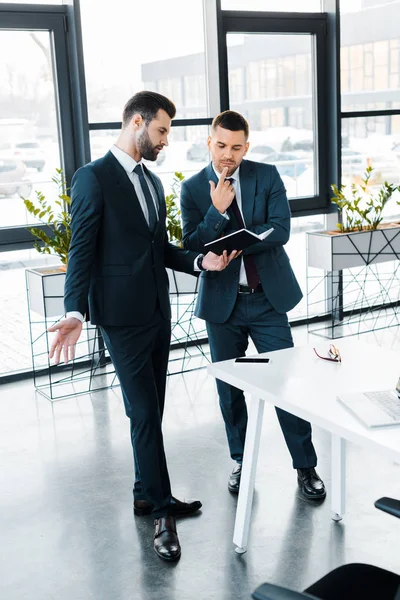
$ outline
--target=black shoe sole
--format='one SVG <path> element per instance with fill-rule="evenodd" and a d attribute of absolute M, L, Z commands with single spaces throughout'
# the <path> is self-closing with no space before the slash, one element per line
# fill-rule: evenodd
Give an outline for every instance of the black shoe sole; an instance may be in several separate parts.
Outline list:
<path fill-rule="evenodd" d="M 189 510 L 183 511 L 172 512 L 168 515 L 173 517 L 180 516 L 187 516 L 196 512 L 202 508 L 202 505 L 199 501 L 199 505 Z M 150 507 L 142 508 L 138 508 L 134 507 L 133 510 L 135 516 L 147 516 L 151 514 L 152 512 L 152 508 Z"/>
<path fill-rule="evenodd" d="M 158 557 L 164 561 L 169 562 L 174 562 L 178 560 L 181 556 L 181 552 L 180 551 L 178 555 L 172 557 L 168 557 L 164 556 L 157 552 L 157 551 L 153 546 L 154 551 Z"/>

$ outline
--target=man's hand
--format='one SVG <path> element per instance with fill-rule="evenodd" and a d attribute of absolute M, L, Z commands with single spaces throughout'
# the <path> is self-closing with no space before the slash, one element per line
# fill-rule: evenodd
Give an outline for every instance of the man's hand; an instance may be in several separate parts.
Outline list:
<path fill-rule="evenodd" d="M 213 181 L 210 181 L 210 193 L 212 202 L 214 206 L 221 214 L 225 213 L 231 204 L 235 195 L 233 187 L 229 181 L 225 181 L 228 171 L 228 167 L 225 167 L 222 172 L 217 185 L 217 187 Z"/>
<path fill-rule="evenodd" d="M 242 253 L 239 251 L 233 250 L 228 257 L 226 249 L 221 256 L 218 255 L 212 252 L 208 252 L 204 257 L 202 263 L 203 268 L 207 270 L 214 271 L 221 271 L 226 268 L 231 261 L 236 258 Z"/>
<path fill-rule="evenodd" d="M 65 363 L 74 359 L 75 351 L 75 346 L 80 336 L 82 329 L 82 322 L 74 317 L 70 317 L 57 323 L 48 329 L 49 332 L 57 332 L 56 336 L 51 344 L 49 355 L 50 360 L 54 355 L 54 364 L 59 364 L 62 351 L 63 353 Z"/>

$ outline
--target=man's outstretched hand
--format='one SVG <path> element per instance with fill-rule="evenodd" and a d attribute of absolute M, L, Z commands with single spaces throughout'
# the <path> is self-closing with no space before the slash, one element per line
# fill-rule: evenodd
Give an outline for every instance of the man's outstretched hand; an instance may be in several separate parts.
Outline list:
<path fill-rule="evenodd" d="M 233 250 L 228 256 L 227 251 L 224 251 L 222 255 L 220 256 L 212 252 L 208 252 L 204 257 L 202 263 L 203 268 L 207 270 L 214 271 L 221 271 L 226 268 L 231 261 L 236 258 L 242 253 L 240 251 Z"/>
<path fill-rule="evenodd" d="M 62 352 L 66 364 L 69 360 L 73 360 L 75 355 L 75 346 L 80 336 L 82 329 L 82 322 L 74 317 L 69 317 L 55 324 L 48 329 L 49 332 L 57 332 L 55 337 L 51 344 L 49 354 L 50 359 L 54 357 L 55 364 L 59 364 Z"/>

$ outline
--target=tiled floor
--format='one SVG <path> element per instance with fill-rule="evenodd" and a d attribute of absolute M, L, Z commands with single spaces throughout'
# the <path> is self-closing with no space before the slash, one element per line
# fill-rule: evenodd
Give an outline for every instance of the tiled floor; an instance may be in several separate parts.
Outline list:
<path fill-rule="evenodd" d="M 1 534 L 0 597 L 9 600 L 201 600 L 249 599 L 252 590 L 264 580 L 284 584 L 299 590 L 337 565 L 353 561 L 369 562 L 400 572 L 399 552 L 400 522 L 374 509 L 373 500 L 383 495 L 400 496 L 400 466 L 350 444 L 348 459 L 348 506 L 346 518 L 340 524 L 331 521 L 329 501 L 316 507 L 299 497 L 289 456 L 272 409 L 266 407 L 251 529 L 251 541 L 248 553 L 239 557 L 233 550 L 232 535 L 236 501 L 227 491 L 227 479 L 231 465 L 213 381 L 204 369 L 170 377 L 164 428 L 167 454 L 174 493 L 179 497 L 199 497 L 203 502 L 203 511 L 197 516 L 178 522 L 178 529 L 183 550 L 182 559 L 174 565 L 161 562 L 152 550 L 152 518 L 133 518 L 131 500 L 132 462 L 127 420 L 124 414 L 119 389 L 51 403 L 35 393 L 30 381 L 0 386 L 0 528 Z M 330 489 L 329 436 L 315 427 L 314 440 L 319 456 L 318 470 Z M 395 328 L 362 337 L 367 341 L 400 351 L 400 335 Z M 308 336 L 304 328 L 294 328 L 295 344 L 306 343 Z"/>

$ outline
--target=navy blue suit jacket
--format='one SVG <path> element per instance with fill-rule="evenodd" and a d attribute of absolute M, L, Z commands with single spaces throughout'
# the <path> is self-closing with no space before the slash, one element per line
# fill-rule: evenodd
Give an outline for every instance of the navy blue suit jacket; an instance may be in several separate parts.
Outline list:
<path fill-rule="evenodd" d="M 79 169 L 73 177 L 71 191 L 72 237 L 70 246 L 64 296 L 65 310 L 86 313 L 89 306 L 90 319 L 93 324 L 114 326 L 141 325 L 148 323 L 155 312 L 157 297 L 164 318 L 171 318 L 168 277 L 165 267 L 193 274 L 194 260 L 198 253 L 189 252 L 168 242 L 165 222 L 166 218 L 165 198 L 161 182 L 155 174 L 145 169 L 156 191 L 159 205 L 159 219 L 154 235 L 149 229 L 131 181 L 123 168 L 112 153 L 108 152 L 105 156 Z"/>
<path fill-rule="evenodd" d="M 289 259 L 283 247 L 289 239 L 291 214 L 284 185 L 275 166 L 243 160 L 240 167 L 240 180 L 243 216 L 246 226 L 250 231 L 260 234 L 273 226 L 274 230 L 263 242 L 258 242 L 243 252 L 243 254 L 253 254 L 264 293 L 275 310 L 280 313 L 285 313 L 292 309 L 302 298 L 302 293 L 291 267 Z M 231 222 L 218 212 L 211 202 L 209 180 L 218 181 L 211 164 L 182 184 L 181 205 L 184 247 L 193 251 L 203 252 L 205 243 L 212 241 L 231 231 Z M 223 272 L 201 272 L 196 316 L 211 322 L 222 323 L 228 319 L 236 302 L 239 280 L 240 260 L 234 260 Z"/>

